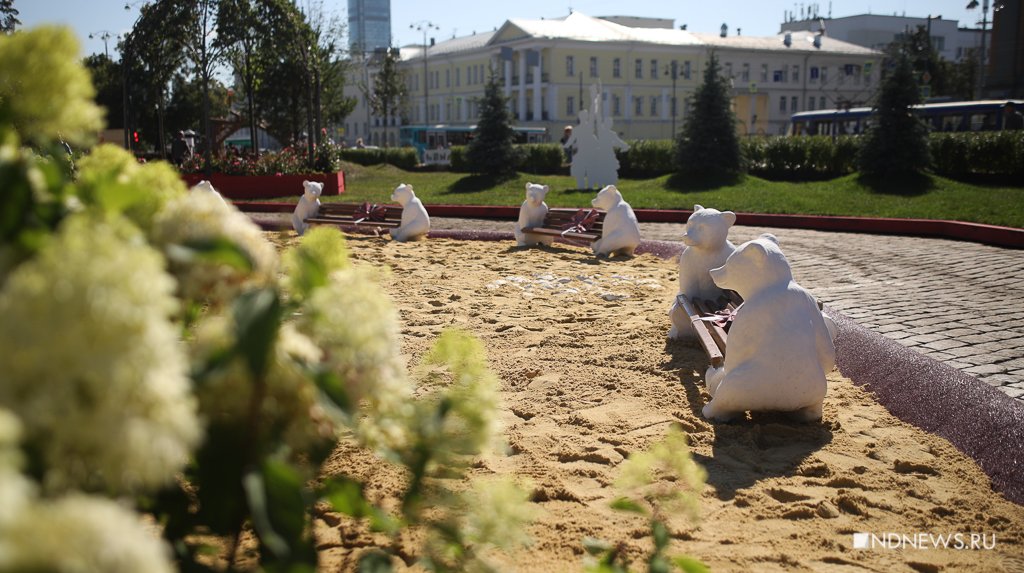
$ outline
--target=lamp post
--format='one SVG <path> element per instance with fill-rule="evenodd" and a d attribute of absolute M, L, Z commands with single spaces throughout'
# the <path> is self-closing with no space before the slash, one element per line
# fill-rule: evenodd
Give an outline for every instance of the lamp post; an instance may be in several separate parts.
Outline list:
<path fill-rule="evenodd" d="M 428 51 L 427 36 L 428 31 L 432 29 L 439 31 L 440 27 L 429 21 L 424 20 L 410 24 L 410 29 L 423 32 L 423 53 L 422 51 L 424 73 L 423 77 L 424 83 L 424 124 L 430 124 L 429 109 L 429 86 L 427 49 Z"/>
<path fill-rule="evenodd" d="M 678 62 L 674 59 L 666 71 L 670 75 L 672 82 L 671 119 L 671 138 L 674 139 L 676 134 L 676 126 L 677 104 L 676 91 L 678 75 Z"/>
<path fill-rule="evenodd" d="M 104 51 L 107 58 L 109 60 L 108 40 L 116 36 L 112 32 L 105 30 L 98 30 L 100 31 L 93 32 L 88 35 L 88 39 L 93 39 L 98 38 L 102 40 L 104 44 Z"/>
<path fill-rule="evenodd" d="M 980 67 L 978 75 L 979 77 L 978 81 L 976 99 L 981 98 L 984 86 L 984 79 L 986 67 L 986 41 L 987 15 L 990 5 L 989 0 L 983 0 L 982 5 L 982 11 L 983 15 L 981 33 L 981 48 L 979 56 Z M 972 10 L 977 8 L 979 4 L 978 0 L 972 0 L 965 8 Z"/>
<path fill-rule="evenodd" d="M 129 73 L 128 68 L 133 38 L 131 31 L 123 36 L 124 47 L 124 51 L 121 56 L 123 99 L 123 125 L 124 145 L 125 149 L 132 153 L 132 141 L 130 125 Z M 130 11 L 133 7 L 147 2 L 147 0 L 137 0 L 133 2 L 126 2 L 124 6 L 125 11 Z M 131 27 L 133 32 L 142 16 L 142 10 Z"/>

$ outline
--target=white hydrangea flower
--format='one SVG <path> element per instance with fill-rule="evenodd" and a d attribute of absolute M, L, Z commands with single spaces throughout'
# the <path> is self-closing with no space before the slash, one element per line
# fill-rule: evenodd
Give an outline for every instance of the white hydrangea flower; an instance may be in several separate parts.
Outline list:
<path fill-rule="evenodd" d="M 337 439 L 339 422 L 332 418 L 319 404 L 319 391 L 302 364 L 314 365 L 319 362 L 322 354 L 319 348 L 288 324 L 284 324 L 279 332 L 272 359 L 269 363 L 265 379 L 267 386 L 261 413 L 261 427 L 274 428 L 283 442 L 296 454 L 306 453 L 312 448 L 334 443 Z M 236 357 L 232 362 L 217 369 L 202 379 L 197 388 L 202 415 L 215 427 L 220 426 L 236 427 L 244 432 L 249 428 L 250 403 L 255 383 L 242 357 Z M 233 323 L 225 316 L 213 316 L 204 320 L 197 329 L 192 348 L 194 356 L 201 362 L 225 348 L 234 344 Z"/>
<path fill-rule="evenodd" d="M 51 501 L 39 501 L 20 513 L 13 522 L 0 526 L 0 571 L 102 572 L 107 573 L 170 573 L 175 570 L 170 560 L 170 548 L 160 540 L 156 532 L 145 528 L 136 514 L 109 500 L 76 494 Z"/>
<path fill-rule="evenodd" d="M 471 489 L 462 494 L 466 504 L 466 512 L 463 528 L 465 539 L 474 544 L 484 544 L 510 550 L 530 542 L 530 538 L 525 529 L 537 514 L 537 507 L 529 501 L 529 493 L 509 479 L 478 479 L 473 481 Z"/>
<path fill-rule="evenodd" d="M 399 448 L 406 442 L 406 422 L 412 411 L 412 391 L 400 356 L 398 314 L 388 297 L 366 271 L 354 267 L 333 272 L 327 285 L 314 290 L 304 304 L 297 326 L 324 350 L 326 366 L 340 377 L 353 404 L 365 400 L 364 416 L 359 418 L 357 433 L 363 442 L 372 447 Z"/>
<path fill-rule="evenodd" d="M 117 492 L 151 488 L 166 483 L 185 464 L 201 433 L 187 376 L 188 364 L 171 317 L 178 305 L 172 295 L 174 280 L 164 271 L 162 256 L 143 242 L 135 229 L 122 220 L 102 221 L 83 215 L 71 215 L 38 255 L 12 272 L 0 296 L 0 364 L 4 365 L 0 390 L 0 405 L 18 413 L 24 426 L 25 442 L 39 453 L 45 468 L 44 487 L 49 490 L 102 487 Z"/>
<path fill-rule="evenodd" d="M 178 278 L 182 297 L 191 300 L 208 302 L 219 305 L 231 300 L 243 287 L 272 284 L 276 279 L 278 261 L 277 252 L 273 244 L 267 241 L 259 227 L 247 216 L 211 193 L 186 195 L 170 200 L 156 216 L 151 234 L 153 243 L 166 250 L 189 242 L 225 239 L 236 245 L 247 254 L 254 266 L 251 272 L 222 263 L 207 261 L 183 261 L 173 256 L 169 256 L 171 272 Z"/>
<path fill-rule="evenodd" d="M 35 494 L 33 485 L 18 472 L 21 465 L 21 454 L 18 448 L 21 432 L 21 423 L 13 413 L 0 408 L 0 532 L 9 523 L 27 506 L 29 501 Z"/>

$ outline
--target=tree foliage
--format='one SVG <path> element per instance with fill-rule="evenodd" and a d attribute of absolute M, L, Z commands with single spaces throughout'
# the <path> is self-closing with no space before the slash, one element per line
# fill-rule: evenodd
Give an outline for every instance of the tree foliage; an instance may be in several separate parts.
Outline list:
<path fill-rule="evenodd" d="M 899 59 L 901 53 L 909 58 L 915 79 L 920 86 L 928 86 L 930 97 L 952 97 L 956 99 L 969 100 L 973 98 L 978 72 L 977 52 L 971 48 L 959 62 L 951 62 L 941 57 L 930 39 L 926 26 L 919 25 L 912 31 L 901 36 L 886 48 L 887 58 L 891 60 Z"/>
<path fill-rule="evenodd" d="M 676 170 L 682 175 L 703 180 L 733 180 L 741 174 L 742 158 L 735 126 L 735 117 L 732 111 L 728 80 L 722 75 L 717 56 L 712 52 L 704 72 L 703 83 L 696 90 L 693 97 L 692 111 L 688 113 L 682 129 L 676 137 Z"/>
<path fill-rule="evenodd" d="M 897 54 L 892 70 L 883 81 L 872 118 L 873 124 L 866 133 L 859 157 L 859 171 L 866 176 L 880 179 L 887 178 L 903 178 L 922 172 L 930 163 L 927 139 L 927 127 L 910 111 L 910 106 L 920 103 L 920 95 L 910 59 L 905 53 Z"/>
<path fill-rule="evenodd" d="M 474 136 L 468 147 L 467 156 L 472 172 L 490 175 L 507 175 L 515 171 L 514 139 L 513 120 L 508 104 L 508 98 L 504 96 L 495 70 L 491 69 L 480 105 L 480 114 Z"/>
<path fill-rule="evenodd" d="M 373 114 L 385 119 L 386 125 L 390 124 L 389 120 L 393 119 L 398 116 L 407 97 L 407 89 L 404 75 L 398 67 L 400 58 L 398 49 L 387 49 L 380 58 L 380 67 L 373 80 L 372 87 L 368 87 L 367 97 Z M 388 138 L 384 138 L 386 147 Z"/>
<path fill-rule="evenodd" d="M 7 34 L 13 33 L 21 22 L 17 17 L 20 12 L 13 6 L 13 0 L 0 0 L 0 32 Z"/>

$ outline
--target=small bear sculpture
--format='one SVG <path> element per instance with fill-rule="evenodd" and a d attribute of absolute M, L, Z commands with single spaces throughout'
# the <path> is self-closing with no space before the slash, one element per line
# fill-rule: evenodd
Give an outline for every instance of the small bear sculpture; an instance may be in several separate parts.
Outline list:
<path fill-rule="evenodd" d="M 323 186 L 322 182 L 303 181 L 304 193 L 300 198 L 292 216 L 292 224 L 295 231 L 300 235 L 304 234 L 308 227 L 305 219 L 309 217 L 313 217 L 317 215 L 321 204 L 319 198 L 322 192 Z"/>
<path fill-rule="evenodd" d="M 602 189 L 592 201 L 592 207 L 606 211 L 603 223 L 602 238 L 594 242 L 592 246 L 593 252 L 599 256 L 625 255 L 631 256 L 641 241 L 641 234 L 637 218 L 631 207 L 623 198 L 619 190 L 613 185 L 608 185 Z"/>
<path fill-rule="evenodd" d="M 191 186 L 190 192 L 195 193 L 211 193 L 215 196 L 224 201 L 223 197 L 214 187 L 210 181 L 206 180 L 201 180 L 201 181 L 192 187 Z"/>
<path fill-rule="evenodd" d="M 400 204 L 403 208 L 402 215 L 399 227 L 389 230 L 390 234 L 393 239 L 400 242 L 415 240 L 426 236 L 430 229 L 430 223 L 428 214 L 420 199 L 416 197 L 413 186 L 403 183 L 396 187 L 391 196 L 391 200 Z"/>
<path fill-rule="evenodd" d="M 542 226 L 549 209 L 544 200 L 549 190 L 549 186 L 530 183 L 525 185 L 526 198 L 521 205 L 518 220 L 513 230 L 518 246 L 537 245 L 544 245 L 548 246 L 552 244 L 554 237 L 540 234 L 525 232 L 521 229 L 528 227 L 538 227 Z"/>
<path fill-rule="evenodd" d="M 686 246 L 679 258 L 679 293 L 686 295 L 691 301 L 695 298 L 716 300 L 725 292 L 715 284 L 710 275 L 710 270 L 722 266 L 736 248 L 728 239 L 729 229 L 736 223 L 736 215 L 730 211 L 723 212 L 697 204 L 687 222 L 682 241 Z M 692 338 L 695 334 L 687 314 L 675 301 L 669 312 L 672 324 L 668 338 Z"/>
<path fill-rule="evenodd" d="M 765 234 L 758 238 L 743 244 L 728 258 L 724 265 L 709 272 L 720 288 L 735 290 L 744 298 L 730 329 L 724 365 L 719 368 L 710 367 L 706 374 L 707 388 L 713 399 L 703 407 L 703 416 L 725 422 L 748 411 L 789 411 L 797 420 L 814 421 L 822 418 L 822 407 L 827 388 L 826 375 L 835 366 L 835 348 L 831 334 L 813 296 L 794 281 L 790 266 L 773 235 Z"/>

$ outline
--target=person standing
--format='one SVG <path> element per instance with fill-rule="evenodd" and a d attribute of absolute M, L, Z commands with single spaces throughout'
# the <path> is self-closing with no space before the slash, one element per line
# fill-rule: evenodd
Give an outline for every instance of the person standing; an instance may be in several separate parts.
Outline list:
<path fill-rule="evenodd" d="M 1008 102 L 1004 105 L 1003 112 L 1004 112 L 1003 125 L 1003 130 L 1019 130 L 1024 129 L 1024 115 L 1016 109 L 1015 102 Z"/>
<path fill-rule="evenodd" d="M 181 167 L 188 153 L 188 148 L 183 131 L 179 131 L 171 146 L 171 159 L 174 164 Z"/>

